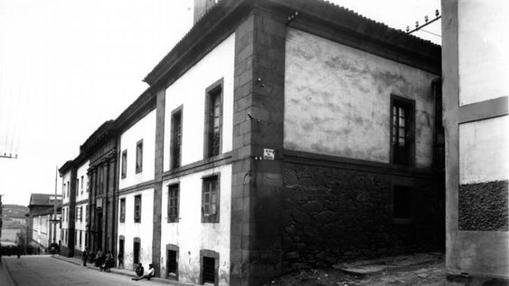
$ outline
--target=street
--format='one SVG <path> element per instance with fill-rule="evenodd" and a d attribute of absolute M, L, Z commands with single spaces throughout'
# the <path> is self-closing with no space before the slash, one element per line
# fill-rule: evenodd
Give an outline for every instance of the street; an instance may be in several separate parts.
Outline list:
<path fill-rule="evenodd" d="M 47 255 L 42 255 L 38 256 L 22 256 L 19 260 L 15 257 L 3 257 L 3 263 L 11 275 L 16 286 L 40 286 L 63 285 L 86 285 L 99 286 L 120 285 L 124 286 L 129 285 L 169 285 L 166 283 L 162 283 L 154 281 L 132 281 L 130 277 L 113 273 L 107 273 L 83 267 L 53 258 Z M 1 285 L 4 285 L 2 280 Z"/>

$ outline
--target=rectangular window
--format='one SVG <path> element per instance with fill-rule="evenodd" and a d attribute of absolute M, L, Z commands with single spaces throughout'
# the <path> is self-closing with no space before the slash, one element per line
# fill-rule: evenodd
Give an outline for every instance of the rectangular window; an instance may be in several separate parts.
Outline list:
<path fill-rule="evenodd" d="M 78 189 L 80 185 L 80 180 L 78 177 L 76 180 L 76 187 L 78 190 L 76 192 L 76 197 L 78 197 L 79 193 L 79 189 Z"/>
<path fill-rule="evenodd" d="M 178 268 L 177 251 L 173 250 L 167 250 L 167 277 L 176 280 L 178 280 Z"/>
<path fill-rule="evenodd" d="M 136 195 L 134 199 L 135 199 L 134 206 L 134 222 L 137 223 L 141 222 L 141 195 Z"/>
<path fill-rule="evenodd" d="M 168 222 L 178 222 L 179 212 L 179 187 L 178 183 L 173 185 L 169 185 L 168 188 Z"/>
<path fill-rule="evenodd" d="M 121 162 L 121 177 L 122 179 L 126 178 L 127 170 L 127 150 L 123 150 L 125 151 L 122 151 Z"/>
<path fill-rule="evenodd" d="M 211 222 L 215 223 L 219 222 L 219 178 L 218 174 L 213 176 L 207 177 L 203 179 L 202 194 L 202 222 Z"/>
<path fill-rule="evenodd" d="M 172 169 L 177 168 L 181 166 L 181 158 L 182 136 L 182 106 L 176 110 L 172 112 L 171 119 L 171 129 L 170 158 L 171 158 L 170 167 Z"/>
<path fill-rule="evenodd" d="M 140 240 L 136 238 L 133 244 L 133 263 L 135 264 L 139 264 L 140 262 Z"/>
<path fill-rule="evenodd" d="M 391 108 L 391 141 L 392 163 L 399 165 L 410 166 L 413 164 L 414 132 L 415 103 L 411 100 L 405 99 L 400 97 L 392 96 L 391 101 L 392 101 Z"/>
<path fill-rule="evenodd" d="M 81 247 L 82 241 L 82 231 L 78 231 L 79 233 L 79 242 L 78 247 Z"/>
<path fill-rule="evenodd" d="M 125 222 L 125 206 L 126 208 L 125 202 L 126 202 L 125 198 L 122 198 L 120 201 L 120 222 L 123 223 Z"/>
<path fill-rule="evenodd" d="M 206 158 L 218 155 L 220 152 L 221 147 L 222 117 L 222 79 L 220 82 L 213 85 L 207 89 L 206 103 L 205 126 L 205 158 Z"/>
<path fill-rule="evenodd" d="M 102 167 L 98 167 L 99 184 L 99 188 L 98 193 L 101 194 L 103 193 L 104 183 L 104 168 Z"/>
<path fill-rule="evenodd" d="M 84 176 L 81 176 L 81 183 L 80 187 L 81 191 L 81 194 L 83 194 L 84 184 Z"/>
<path fill-rule="evenodd" d="M 68 180 L 67 185 L 67 197 L 71 196 L 70 195 L 70 183 Z"/>
<path fill-rule="evenodd" d="M 87 207 L 85 207 L 87 206 L 83 207 L 83 213 L 84 221 L 87 222 L 88 221 L 86 213 L 88 213 L 86 211 Z"/>
<path fill-rule="evenodd" d="M 215 258 L 211 257 L 203 256 L 202 261 L 202 284 L 209 283 L 214 284 L 215 286 L 216 276 L 216 269 L 215 265 L 216 263 Z"/>
<path fill-rule="evenodd" d="M 396 219 L 407 219 L 405 220 L 411 219 L 412 214 L 411 209 L 412 211 L 411 199 L 412 195 L 412 191 L 411 187 L 405 186 L 393 186 L 393 218 Z"/>
<path fill-rule="evenodd" d="M 62 183 L 62 190 L 63 198 L 67 197 L 66 196 L 66 184 L 64 183 Z"/>
<path fill-rule="evenodd" d="M 143 164 L 143 139 L 139 141 L 138 140 L 136 147 L 136 173 L 138 173 L 142 172 Z"/>

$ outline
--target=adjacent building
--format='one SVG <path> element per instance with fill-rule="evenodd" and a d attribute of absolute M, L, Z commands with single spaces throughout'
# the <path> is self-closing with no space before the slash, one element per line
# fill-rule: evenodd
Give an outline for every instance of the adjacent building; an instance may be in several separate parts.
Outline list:
<path fill-rule="evenodd" d="M 509 2 L 500 0 L 492 1 L 471 0 L 467 1 L 450 0 L 442 2 L 443 19 L 442 24 L 443 50 L 443 63 L 444 123 L 446 132 L 447 208 L 447 251 L 446 255 L 447 281 L 450 285 L 509 285 L 509 248 L 508 187 L 509 165 L 508 100 L 509 88 L 506 83 L 509 60 L 507 53 L 509 42 L 506 35 L 507 19 L 509 15 Z"/>
<path fill-rule="evenodd" d="M 144 79 L 151 86 L 116 119 L 99 128 L 80 149 L 80 156 L 60 169 L 64 180 L 76 181 L 87 157 L 90 188 L 88 196 L 89 235 L 85 245 L 96 250 L 98 245 L 123 256 L 126 269 L 137 263 L 154 264 L 157 276 L 189 283 L 224 285 L 258 285 L 281 273 L 301 268 L 332 264 L 345 259 L 419 251 L 443 249 L 444 192 L 443 181 L 443 130 L 441 122 L 441 66 L 439 46 L 395 30 L 325 1 L 226 0 L 218 1 L 195 0 L 195 25 Z M 90 150 L 95 148 L 107 156 L 91 156 Z M 78 228 L 71 210 L 72 230 Z M 70 196 L 76 196 L 72 182 Z M 79 203 L 69 201 L 74 210 Z"/>
<path fill-rule="evenodd" d="M 50 248 L 51 244 L 59 244 L 61 241 L 61 225 L 62 199 L 61 195 L 49 194 L 31 194 L 30 201 L 28 207 L 29 211 L 28 216 L 29 220 L 29 224 L 28 228 L 30 243 L 41 250 L 46 251 Z"/>

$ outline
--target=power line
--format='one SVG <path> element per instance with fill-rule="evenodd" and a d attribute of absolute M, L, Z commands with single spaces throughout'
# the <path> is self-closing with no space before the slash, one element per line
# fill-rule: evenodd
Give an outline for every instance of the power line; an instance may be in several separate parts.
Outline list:
<path fill-rule="evenodd" d="M 422 29 L 420 31 L 433 35 L 441 38 L 441 35 L 435 33 Z"/>

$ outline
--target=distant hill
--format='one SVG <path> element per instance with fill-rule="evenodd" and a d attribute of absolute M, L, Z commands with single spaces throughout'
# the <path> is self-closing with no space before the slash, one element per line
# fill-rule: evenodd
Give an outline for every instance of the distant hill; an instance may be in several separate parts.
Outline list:
<path fill-rule="evenodd" d="M 2 207 L 3 222 L 2 229 L 15 228 L 20 228 L 26 224 L 26 220 L 25 214 L 27 214 L 29 210 L 26 206 L 10 204 L 4 204 Z"/>

